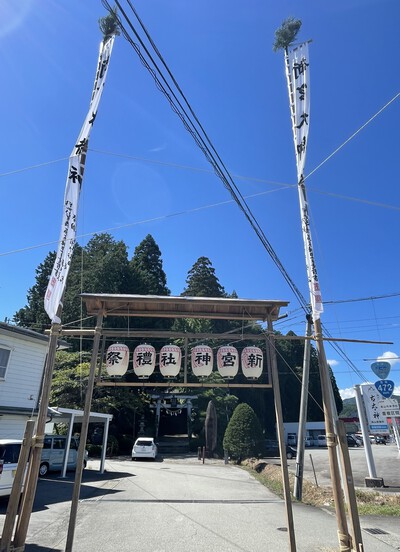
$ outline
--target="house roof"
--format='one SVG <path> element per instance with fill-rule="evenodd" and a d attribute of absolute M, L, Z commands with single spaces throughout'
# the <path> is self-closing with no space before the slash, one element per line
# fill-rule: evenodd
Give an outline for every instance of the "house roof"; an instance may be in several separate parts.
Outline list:
<path fill-rule="evenodd" d="M 4 334 L 14 336 L 18 336 L 26 338 L 27 340 L 42 341 L 48 344 L 49 336 L 40 333 L 27 328 L 20 327 L 15 325 L 11 325 L 6 323 L 0 322 L 0 334 Z M 60 349 L 66 349 L 70 347 L 68 343 L 63 340 L 59 340 L 58 345 Z"/>
<path fill-rule="evenodd" d="M 96 315 L 103 310 L 105 315 L 114 316 L 169 318 L 196 318 L 264 321 L 268 319 L 275 320 L 279 317 L 280 308 L 289 305 L 288 301 L 227 298 L 158 296 L 146 295 L 102 294 L 95 294 L 83 293 L 81 295 L 89 315 Z"/>

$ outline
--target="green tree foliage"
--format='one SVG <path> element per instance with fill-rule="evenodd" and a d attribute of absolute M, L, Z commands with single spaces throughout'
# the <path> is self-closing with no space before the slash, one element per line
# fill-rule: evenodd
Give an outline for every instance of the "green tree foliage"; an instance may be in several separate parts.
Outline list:
<path fill-rule="evenodd" d="M 59 407 L 83 410 L 88 382 L 90 363 L 90 353 L 57 351 L 50 397 L 50 405 Z M 134 422 L 138 420 L 139 415 L 148 410 L 147 396 L 138 394 L 129 388 L 117 389 L 106 387 L 98 387 L 94 386 L 91 412 L 110 413 L 114 416 L 109 431 L 122 442 L 124 435 L 134 436 Z"/>
<path fill-rule="evenodd" d="M 223 446 L 231 457 L 239 462 L 246 458 L 259 455 L 263 452 L 264 438 L 260 423 L 253 409 L 247 403 L 241 403 L 235 409 L 226 429 L 223 441 Z"/>
<path fill-rule="evenodd" d="M 189 271 L 186 281 L 186 287 L 182 293 L 182 296 L 207 297 L 226 297 L 226 293 L 223 287 L 219 282 L 211 262 L 208 258 L 203 256 L 197 260 Z"/>
<path fill-rule="evenodd" d="M 135 249 L 134 256 L 130 262 L 130 267 L 132 274 L 132 288 L 134 293 L 139 294 L 158 295 L 163 296 L 170 295 L 170 291 L 166 284 L 167 280 L 166 275 L 163 269 L 163 265 L 161 257 L 161 252 L 153 237 L 149 234 L 145 238 Z"/>
<path fill-rule="evenodd" d="M 49 318 L 44 309 L 44 300 L 45 294 L 56 256 L 55 251 L 48 254 L 44 261 L 36 269 L 36 283 L 28 290 L 27 295 L 28 304 L 16 312 L 13 318 L 14 323 L 20 326 L 28 328 L 37 331 L 42 331 L 49 326 Z"/>
<path fill-rule="evenodd" d="M 107 233 L 94 235 L 84 248 L 76 244 L 72 258 L 64 298 L 62 319 L 64 324 L 74 322 L 78 325 L 81 318 L 85 316 L 79 295 L 83 292 L 90 293 L 128 293 L 131 286 L 131 281 L 127 250 L 126 244 L 122 241 L 117 242 Z M 33 287 L 28 290 L 28 304 L 14 315 L 14 322 L 18 325 L 38 330 L 42 330 L 50 326 L 50 320 L 44 309 L 44 298 L 56 255 L 54 251 L 47 255 L 44 261 L 36 270 L 36 282 Z M 91 320 L 88 324 L 94 325 Z"/>
<path fill-rule="evenodd" d="M 115 35 L 120 35 L 119 27 L 117 17 L 117 8 L 115 7 L 110 10 L 108 15 L 99 19 L 99 27 L 103 35 L 104 40 L 105 40 L 114 34 Z"/>
<path fill-rule="evenodd" d="M 290 17 L 283 21 L 282 25 L 275 32 L 275 40 L 273 45 L 273 49 L 275 52 L 281 49 L 285 50 L 294 42 L 302 24 L 301 20 Z"/>

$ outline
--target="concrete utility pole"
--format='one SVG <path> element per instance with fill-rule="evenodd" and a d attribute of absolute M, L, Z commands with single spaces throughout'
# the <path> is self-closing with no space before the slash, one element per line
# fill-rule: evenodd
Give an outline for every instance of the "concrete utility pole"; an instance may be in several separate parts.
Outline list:
<path fill-rule="evenodd" d="M 364 402 L 362 397 L 360 385 L 355 385 L 354 388 L 357 408 L 361 429 L 369 476 L 369 478 L 365 478 L 366 486 L 371 487 L 383 487 L 383 479 L 377 477 L 376 469 L 369 437 L 368 423 L 366 418 L 364 406 Z"/>

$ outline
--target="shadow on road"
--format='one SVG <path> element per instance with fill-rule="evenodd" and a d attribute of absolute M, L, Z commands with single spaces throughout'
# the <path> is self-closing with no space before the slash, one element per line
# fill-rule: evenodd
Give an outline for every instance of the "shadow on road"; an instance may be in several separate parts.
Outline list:
<path fill-rule="evenodd" d="M 68 472 L 66 477 L 62 478 L 57 474 L 52 474 L 38 480 L 37 490 L 33 507 L 33 512 L 37 512 L 46 509 L 53 504 L 72 501 L 72 497 L 75 479 L 75 472 Z M 111 481 L 129 477 L 135 477 L 133 473 L 119 472 L 106 472 L 102 474 L 94 470 L 85 470 L 83 473 L 80 494 L 80 499 L 88 499 L 117 493 L 121 491 L 105 486 L 105 483 Z M 5 497 L 0 500 L 0 515 L 6 513 L 8 502 L 8 497 Z"/>

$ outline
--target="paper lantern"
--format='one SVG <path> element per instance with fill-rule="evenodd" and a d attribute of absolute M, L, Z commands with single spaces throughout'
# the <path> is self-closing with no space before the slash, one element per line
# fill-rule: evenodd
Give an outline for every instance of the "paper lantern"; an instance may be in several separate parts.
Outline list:
<path fill-rule="evenodd" d="M 181 366 L 181 350 L 179 346 L 173 345 L 166 345 L 161 348 L 159 355 L 159 361 L 160 371 L 163 376 L 168 378 L 178 376 Z"/>
<path fill-rule="evenodd" d="M 116 343 L 109 346 L 106 353 L 106 368 L 109 375 L 114 376 L 121 376 L 125 374 L 127 370 L 129 362 L 129 349 L 126 344 Z"/>
<path fill-rule="evenodd" d="M 243 349 L 241 356 L 242 372 L 249 379 L 256 379 L 260 377 L 262 373 L 263 369 L 263 353 L 261 349 L 257 347 L 251 346 Z"/>
<path fill-rule="evenodd" d="M 139 379 L 144 379 L 149 378 L 152 374 L 155 368 L 156 357 L 156 353 L 155 348 L 151 345 L 145 344 L 141 344 L 136 347 L 133 354 L 133 366 L 135 374 L 137 375 Z"/>
<path fill-rule="evenodd" d="M 239 354 L 236 348 L 232 346 L 223 346 L 218 349 L 217 356 L 217 364 L 218 370 L 220 374 L 223 378 L 230 379 L 234 378 L 238 372 L 239 364 Z"/>
<path fill-rule="evenodd" d="M 210 346 L 204 345 L 199 345 L 192 348 L 191 354 L 192 368 L 193 374 L 197 377 L 205 377 L 209 376 L 212 372 L 213 368 L 213 352 Z"/>

